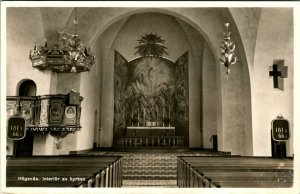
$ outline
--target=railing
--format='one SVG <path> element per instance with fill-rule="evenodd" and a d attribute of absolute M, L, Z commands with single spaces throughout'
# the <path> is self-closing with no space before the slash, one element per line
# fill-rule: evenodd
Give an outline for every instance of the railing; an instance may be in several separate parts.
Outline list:
<path fill-rule="evenodd" d="M 182 136 L 150 136 L 148 137 L 122 137 L 117 140 L 117 146 L 126 147 L 180 147 L 184 146 L 184 137 Z"/>

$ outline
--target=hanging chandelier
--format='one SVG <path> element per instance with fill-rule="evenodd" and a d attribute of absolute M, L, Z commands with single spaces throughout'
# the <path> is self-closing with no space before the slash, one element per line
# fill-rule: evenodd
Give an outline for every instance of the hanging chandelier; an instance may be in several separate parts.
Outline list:
<path fill-rule="evenodd" d="M 37 46 L 35 45 L 33 50 L 34 51 L 30 50 L 29 57 L 32 62 L 32 66 L 37 69 L 41 71 L 42 70 L 52 70 L 53 72 L 74 73 L 78 73 L 82 72 L 89 71 L 95 62 L 95 57 L 92 53 L 90 48 L 88 48 L 82 42 L 81 44 L 81 40 L 78 36 L 77 31 L 77 26 L 78 22 L 77 17 L 77 8 L 75 8 L 75 18 L 74 22 L 75 28 L 75 34 L 70 34 L 66 32 L 59 32 L 60 37 L 59 39 L 62 44 L 56 44 L 52 47 L 49 48 L 46 40 L 43 45 Z"/>
<path fill-rule="evenodd" d="M 224 33 L 224 41 L 221 42 L 221 47 L 220 45 L 221 51 L 221 58 L 219 59 L 222 65 L 224 65 L 227 69 L 226 73 L 229 74 L 230 74 L 230 66 L 236 63 L 237 61 L 237 57 L 236 57 L 234 52 L 235 50 L 235 45 L 231 40 L 231 32 L 229 32 L 228 27 L 229 27 L 229 23 L 224 23 L 226 30 Z"/>

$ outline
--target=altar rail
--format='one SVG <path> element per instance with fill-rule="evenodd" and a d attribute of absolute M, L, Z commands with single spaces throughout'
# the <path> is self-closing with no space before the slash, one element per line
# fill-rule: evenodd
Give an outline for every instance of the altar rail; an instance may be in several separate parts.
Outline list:
<path fill-rule="evenodd" d="M 184 146 L 184 137 L 182 136 L 159 136 L 139 137 L 129 137 L 125 136 L 118 139 L 117 144 L 118 146 L 127 147 L 180 147 Z"/>

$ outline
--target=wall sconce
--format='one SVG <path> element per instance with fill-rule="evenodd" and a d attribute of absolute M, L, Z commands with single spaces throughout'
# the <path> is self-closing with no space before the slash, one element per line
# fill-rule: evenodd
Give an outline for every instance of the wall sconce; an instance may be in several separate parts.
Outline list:
<path fill-rule="evenodd" d="M 220 45 L 221 51 L 221 58 L 219 59 L 222 65 L 224 65 L 227 69 L 226 73 L 229 74 L 230 74 L 230 66 L 236 63 L 237 61 L 237 57 L 236 57 L 234 52 L 235 50 L 235 45 L 231 40 L 231 36 L 230 38 L 231 32 L 228 31 L 229 23 L 224 23 L 226 30 L 224 33 L 224 41 L 221 42 L 221 47 Z"/>

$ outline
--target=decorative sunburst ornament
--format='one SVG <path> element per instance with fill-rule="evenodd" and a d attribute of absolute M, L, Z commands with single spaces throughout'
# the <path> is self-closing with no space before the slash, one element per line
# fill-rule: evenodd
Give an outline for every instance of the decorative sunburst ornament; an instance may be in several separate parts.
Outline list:
<path fill-rule="evenodd" d="M 139 53 L 141 57 L 148 57 L 146 56 L 155 57 L 162 57 L 163 54 L 169 54 L 164 50 L 168 48 L 164 46 L 164 44 L 165 40 L 162 40 L 160 36 L 157 36 L 157 34 L 153 34 L 151 33 L 149 34 L 144 35 L 146 36 L 142 36 L 142 39 L 138 40 L 139 44 L 140 45 L 136 47 L 137 51 L 135 54 Z"/>

